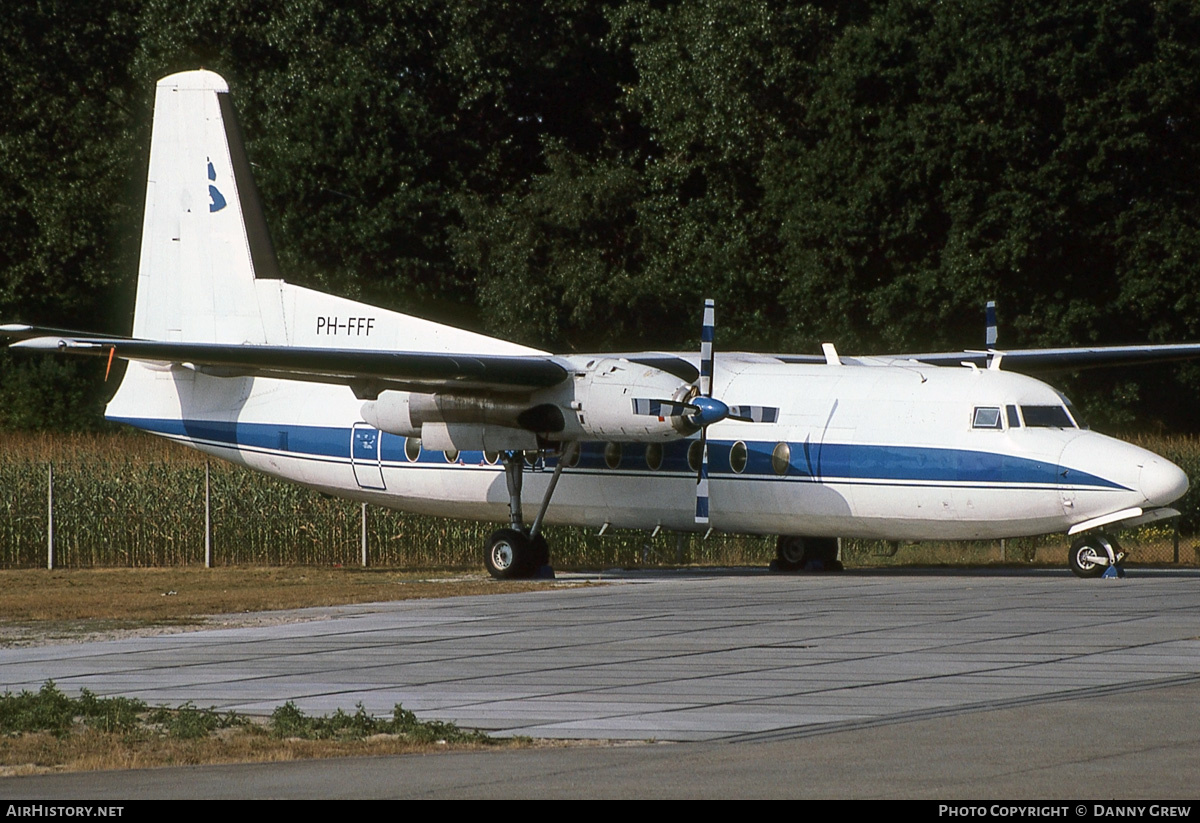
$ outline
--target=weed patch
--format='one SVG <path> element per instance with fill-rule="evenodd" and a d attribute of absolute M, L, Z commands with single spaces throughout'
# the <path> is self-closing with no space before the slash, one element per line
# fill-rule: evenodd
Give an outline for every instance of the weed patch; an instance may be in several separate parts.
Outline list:
<path fill-rule="evenodd" d="M 361 702 L 352 715 L 339 709 L 332 716 L 308 717 L 290 701 L 275 709 L 270 719 L 271 734 L 279 738 L 310 740 L 359 740 L 382 734 L 399 736 L 416 743 L 446 743 L 489 744 L 497 742 L 481 732 L 460 730 L 454 723 L 436 721 L 421 721 L 410 711 L 397 704 L 390 719 L 381 719 L 368 714 Z"/>
<path fill-rule="evenodd" d="M 309 717 L 290 701 L 276 709 L 267 721 L 186 703 L 175 708 L 147 706 L 143 701 L 124 697 L 99 697 L 85 689 L 77 699 L 64 694 L 49 680 L 38 691 L 0 694 L 0 775 L 51 769 L 141 768 L 162 765 L 259 761 L 401 753 L 449 747 L 467 748 L 532 744 L 528 739 L 499 739 L 443 721 L 423 721 L 397 703 L 390 717 L 374 717 L 360 703 L 352 714 L 340 709 L 330 715 Z"/>

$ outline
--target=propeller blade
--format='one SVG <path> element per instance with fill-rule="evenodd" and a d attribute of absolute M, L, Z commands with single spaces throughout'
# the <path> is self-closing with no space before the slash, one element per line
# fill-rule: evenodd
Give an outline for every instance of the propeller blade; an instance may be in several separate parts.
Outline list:
<path fill-rule="evenodd" d="M 689 404 L 674 401 L 644 398 L 634 398 L 632 402 L 634 415 L 640 415 L 653 416 L 662 418 L 669 417 L 676 417 L 695 412 L 696 408 Z"/>
<path fill-rule="evenodd" d="M 778 407 L 770 407 L 746 405 L 729 407 L 728 417 L 739 421 L 761 423 L 774 423 L 778 421 L 779 411 Z"/>
<path fill-rule="evenodd" d="M 701 429 L 700 439 L 701 447 L 701 454 L 697 476 L 695 518 L 695 522 L 700 525 L 709 525 L 709 491 L 708 468 L 708 455 L 706 433 L 705 429 Z"/>
<path fill-rule="evenodd" d="M 701 339 L 699 389 L 701 396 L 712 397 L 712 386 L 714 370 L 715 314 L 715 301 L 711 298 L 705 300 Z"/>

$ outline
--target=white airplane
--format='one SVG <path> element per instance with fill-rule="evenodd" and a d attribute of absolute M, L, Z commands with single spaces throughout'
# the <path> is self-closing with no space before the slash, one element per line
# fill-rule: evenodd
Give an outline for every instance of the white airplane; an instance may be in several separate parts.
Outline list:
<path fill-rule="evenodd" d="M 1045 383 L 999 366 L 1066 367 L 1200 357 L 1200 345 L 976 352 L 847 358 L 826 343 L 823 357 L 713 352 L 713 307 L 708 301 L 699 356 L 665 353 L 556 355 L 288 284 L 281 280 L 224 79 L 206 70 L 165 77 L 157 89 L 132 337 L 115 337 L 20 325 L 0 327 L 21 348 L 127 359 L 129 366 L 105 416 L 240 464 L 335 495 L 417 513 L 510 523 L 492 536 L 483 555 L 489 572 L 500 579 L 548 573 L 549 555 L 541 524 L 779 535 L 777 569 L 836 559 L 838 537 L 908 540 L 990 539 L 1065 532 L 1074 537 L 1069 566 L 1082 577 L 1117 573 L 1124 553 L 1106 530 L 1179 514 L 1167 506 L 1184 493 L 1189 481 L 1178 467 L 1151 452 L 1080 427 L 1066 398 Z M 527 526 L 521 500 L 532 492 L 542 503 Z"/>

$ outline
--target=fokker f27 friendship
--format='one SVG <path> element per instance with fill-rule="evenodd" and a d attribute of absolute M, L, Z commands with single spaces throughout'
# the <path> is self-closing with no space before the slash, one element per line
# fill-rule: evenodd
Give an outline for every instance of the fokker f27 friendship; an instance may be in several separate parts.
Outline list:
<path fill-rule="evenodd" d="M 124 359 L 130 363 L 106 417 L 324 492 L 417 513 L 510 522 L 491 537 L 484 553 L 487 570 L 501 578 L 534 575 L 550 562 L 543 523 L 778 535 L 778 568 L 834 559 L 838 537 L 914 540 L 988 539 L 1065 532 L 1074 537 L 1069 566 L 1082 577 L 1116 572 L 1124 555 L 1108 531 L 1179 514 L 1168 507 L 1189 485 L 1181 469 L 1147 450 L 1081 428 L 1062 394 L 1032 377 L 1003 369 L 1065 368 L 1200 356 L 1200 345 L 966 352 L 869 357 L 842 357 L 827 343 L 821 356 L 713 352 L 713 305 L 706 304 L 700 355 L 663 353 L 556 355 L 288 284 L 281 279 L 224 79 L 209 71 L 189 71 L 158 82 L 132 337 L 107 336 L 20 325 L 2 327 L 19 348 Z M 541 502 L 528 526 L 521 506 L 525 494 Z"/>

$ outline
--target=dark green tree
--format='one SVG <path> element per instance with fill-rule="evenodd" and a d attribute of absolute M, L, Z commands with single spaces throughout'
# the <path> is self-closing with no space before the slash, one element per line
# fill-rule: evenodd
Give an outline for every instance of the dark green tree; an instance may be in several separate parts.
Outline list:
<path fill-rule="evenodd" d="M 0 8 L 0 71 L 5 76 L 0 102 L 5 114 L 0 121 L 0 317 L 12 321 L 123 331 L 123 289 L 136 267 L 142 193 L 137 183 L 139 106 L 130 92 L 129 67 L 135 44 L 135 3 L 125 0 L 63 2 L 12 3 Z M 38 361 L 4 352 L 0 354 L 0 425 L 28 427 L 96 425 L 103 373 L 88 364 Z"/>
<path fill-rule="evenodd" d="M 894 0 L 867 21 L 845 29 L 821 65 L 821 81 L 807 111 L 804 133 L 781 147 L 768 198 L 780 217 L 786 265 L 798 287 L 786 296 L 825 321 L 821 334 L 869 349 L 900 350 L 980 344 L 982 302 L 998 298 L 1005 318 L 1003 345 L 1015 346 L 1120 343 L 1194 337 L 1197 243 L 1196 168 L 1196 6 L 1185 3 L 1142 4 L 1131 2 L 983 3 L 949 6 Z M 1112 392 L 1112 383 L 1100 380 L 1092 392 Z"/>
<path fill-rule="evenodd" d="M 1200 10 L 1187 1 L 1068 0 L 931 4 L 704 0 L 678 5 L 638 0 L 479 3 L 405 0 L 337 7 L 321 0 L 38 1 L 0 10 L 0 66 L 6 78 L 0 134 L 0 318 L 126 332 L 134 286 L 154 82 L 172 72 L 204 65 L 231 82 L 286 278 L 298 283 L 557 349 L 695 346 L 701 299 L 719 299 L 720 347 L 808 350 L 829 339 L 846 352 L 961 348 L 982 342 L 982 302 L 1000 300 L 1003 345 L 1018 347 L 1200 338 L 1197 87 L 1200 67 Z M 0 352 L 0 424 L 89 421 L 105 390 L 93 363 L 41 365 Z M 1194 409 L 1200 369 L 1144 371 L 1071 383 L 1099 408 L 1162 409 L 1180 396 Z"/>

